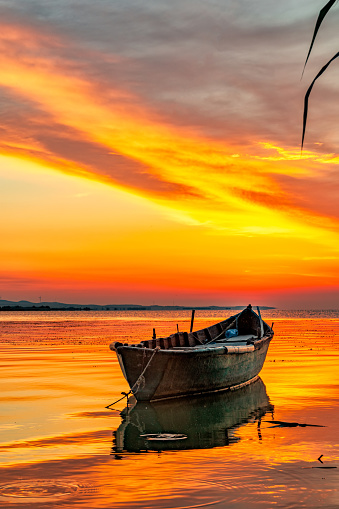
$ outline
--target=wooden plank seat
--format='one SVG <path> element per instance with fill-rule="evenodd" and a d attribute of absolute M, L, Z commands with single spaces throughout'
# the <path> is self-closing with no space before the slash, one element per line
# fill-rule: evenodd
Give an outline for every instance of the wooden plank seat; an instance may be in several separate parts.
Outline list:
<path fill-rule="evenodd" d="M 239 335 L 234 337 L 228 338 L 222 338 L 216 341 L 218 343 L 224 343 L 226 342 L 227 344 L 232 343 L 232 344 L 235 343 L 235 344 L 240 343 L 245 343 L 250 340 L 257 340 L 258 336 L 253 335 L 255 334 L 247 334 L 245 335 Z"/>

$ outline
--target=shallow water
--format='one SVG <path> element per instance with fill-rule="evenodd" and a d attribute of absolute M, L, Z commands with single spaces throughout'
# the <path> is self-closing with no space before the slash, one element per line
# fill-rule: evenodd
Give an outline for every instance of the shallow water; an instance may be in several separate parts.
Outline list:
<path fill-rule="evenodd" d="M 121 392 L 129 390 L 114 355 L 108 348 L 110 341 L 138 342 L 151 336 L 154 326 L 159 337 L 175 332 L 177 322 L 181 330 L 189 329 L 190 315 L 189 311 L 137 312 L 1 312 L 0 339 L 1 344 L 0 487 L 0 507 L 13 508 L 184 508 L 203 507 L 244 509 L 249 507 L 286 508 L 339 508 L 339 440 L 337 430 L 339 411 L 338 395 L 339 311 L 292 312 L 271 310 L 262 312 L 266 322 L 274 321 L 275 334 L 259 382 L 231 396 L 227 393 L 192 399 L 185 404 L 171 403 L 145 407 L 138 405 L 123 419 L 120 413 L 125 407 L 124 400 L 108 410 L 106 406 L 121 397 Z M 225 318 L 220 312 L 197 311 L 194 326 L 200 328 Z M 161 432 L 188 436 L 179 440 L 153 440 L 139 436 Z M 278 426 L 268 421 L 292 422 L 314 426 Z"/>

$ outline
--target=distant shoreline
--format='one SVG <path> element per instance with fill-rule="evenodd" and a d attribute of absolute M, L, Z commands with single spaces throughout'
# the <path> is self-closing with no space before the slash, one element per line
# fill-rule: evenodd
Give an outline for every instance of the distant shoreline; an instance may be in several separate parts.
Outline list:
<path fill-rule="evenodd" d="M 246 305 L 242 306 L 169 306 L 151 305 L 147 306 L 130 304 L 112 305 L 77 305 L 79 304 L 70 305 L 59 303 L 40 303 L 42 304 L 24 302 L 20 303 L 16 303 L 7 301 L 0 301 L 0 311 L 39 311 L 43 312 L 54 311 L 161 311 L 166 310 L 177 311 L 186 310 L 191 311 L 192 309 L 199 310 L 221 311 L 228 310 L 240 310 L 246 307 Z M 259 307 L 264 310 L 277 309 L 273 307 L 261 306 Z"/>

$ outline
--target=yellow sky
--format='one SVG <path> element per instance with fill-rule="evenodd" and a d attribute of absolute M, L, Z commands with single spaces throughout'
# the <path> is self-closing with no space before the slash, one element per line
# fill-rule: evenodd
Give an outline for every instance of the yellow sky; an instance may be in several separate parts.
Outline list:
<path fill-rule="evenodd" d="M 297 139 L 294 147 L 270 136 L 251 135 L 245 142 L 231 136 L 212 135 L 210 121 L 204 130 L 199 124 L 175 122 L 156 100 L 152 103 L 128 83 L 94 72 L 96 63 L 115 66 L 120 70 L 128 69 L 133 58 L 86 47 L 54 30 L 48 33 L 31 26 L 6 21 L 0 39 L 1 57 L 0 87 L 7 99 L 8 114 L 3 119 L 0 144 L 3 216 L 7 219 L 2 226 L 2 298 L 36 300 L 43 293 L 43 300 L 135 302 L 230 304 L 247 297 L 266 300 L 264 304 L 283 305 L 289 291 L 295 293 L 294 306 L 303 298 L 306 306 L 315 305 L 317 292 L 328 292 L 327 307 L 334 305 L 333 294 L 338 288 L 338 262 L 339 258 L 338 219 L 334 204 L 334 184 L 338 158 L 318 145 L 305 150 L 301 159 Z M 225 116 L 225 125 L 230 131 L 233 118 Z M 74 59 L 77 50 L 88 66 Z M 308 300 L 310 288 L 315 298 Z"/>

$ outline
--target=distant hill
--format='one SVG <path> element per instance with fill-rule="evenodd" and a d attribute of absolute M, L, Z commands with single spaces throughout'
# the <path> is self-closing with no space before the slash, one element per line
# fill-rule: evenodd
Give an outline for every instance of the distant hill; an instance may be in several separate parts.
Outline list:
<path fill-rule="evenodd" d="M 55 302 L 43 302 L 35 303 L 23 300 L 17 302 L 5 300 L 0 300 L 0 310 L 39 310 L 43 311 L 54 310 L 129 310 L 190 310 L 194 309 L 199 310 L 239 310 L 244 309 L 247 305 L 239 306 L 174 306 L 176 305 L 168 306 L 153 305 L 147 306 L 132 304 L 110 304 L 104 305 L 90 304 L 86 305 L 80 304 L 70 304 Z M 274 307 L 260 306 L 260 309 L 266 310 L 269 309 L 275 309 Z"/>

